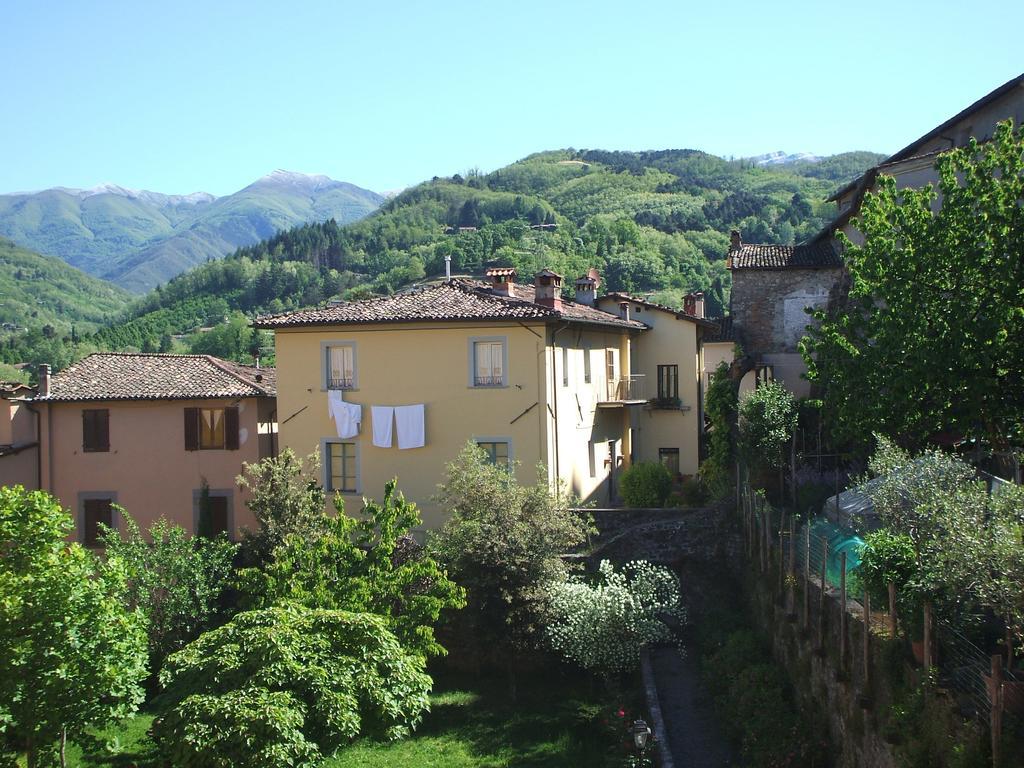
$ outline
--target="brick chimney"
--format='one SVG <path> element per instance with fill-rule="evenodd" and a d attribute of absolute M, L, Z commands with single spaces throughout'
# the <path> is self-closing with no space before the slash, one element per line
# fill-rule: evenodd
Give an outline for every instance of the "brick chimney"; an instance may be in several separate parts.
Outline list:
<path fill-rule="evenodd" d="M 545 268 L 535 276 L 535 300 L 537 304 L 558 312 L 562 310 L 561 289 L 563 276 Z"/>
<path fill-rule="evenodd" d="M 741 234 L 739 230 L 732 230 L 730 236 L 730 250 L 738 250 L 742 245 L 742 241 Z"/>
<path fill-rule="evenodd" d="M 50 391 L 50 365 L 46 364 L 39 364 L 38 375 L 37 397 L 45 397 L 49 395 Z"/>
<path fill-rule="evenodd" d="M 485 270 L 485 274 L 490 284 L 491 292 L 496 295 L 507 296 L 509 297 L 514 296 L 514 287 L 516 275 L 516 269 L 509 267 L 490 267 Z"/>
<path fill-rule="evenodd" d="M 704 295 L 701 291 L 695 293 L 689 294 L 684 297 L 684 313 L 699 318 L 705 318 L 705 308 Z"/>
<path fill-rule="evenodd" d="M 600 286 L 600 277 L 599 272 L 592 267 L 587 274 L 576 279 L 575 284 L 575 301 L 593 307 L 596 303 L 598 287 Z"/>

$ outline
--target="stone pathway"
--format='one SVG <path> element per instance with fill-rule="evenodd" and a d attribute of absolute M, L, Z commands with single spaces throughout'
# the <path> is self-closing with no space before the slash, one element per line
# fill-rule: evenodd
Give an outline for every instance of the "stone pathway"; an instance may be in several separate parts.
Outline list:
<path fill-rule="evenodd" d="M 650 661 L 674 768 L 725 768 L 736 765 L 729 744 L 719 729 L 711 701 L 704 696 L 701 688 L 698 665 L 691 650 L 683 657 L 673 648 L 655 648 L 650 650 Z"/>

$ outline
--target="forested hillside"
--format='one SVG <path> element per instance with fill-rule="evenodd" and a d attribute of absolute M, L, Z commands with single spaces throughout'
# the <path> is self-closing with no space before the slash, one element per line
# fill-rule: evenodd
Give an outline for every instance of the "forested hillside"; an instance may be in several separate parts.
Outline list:
<path fill-rule="evenodd" d="M 318 304 L 335 297 L 350 298 L 394 291 L 429 276 L 443 275 L 445 255 L 452 257 L 453 272 L 478 276 L 487 263 L 512 264 L 526 277 L 545 265 L 573 277 L 596 265 L 608 289 L 653 293 L 657 299 L 676 304 L 686 291 L 705 290 L 709 314 L 720 314 L 728 303 L 729 276 L 724 264 L 730 229 L 739 228 L 747 242 L 796 242 L 812 236 L 832 217 L 835 208 L 823 198 L 881 158 L 871 153 L 848 153 L 812 163 L 759 167 L 750 161 L 729 161 L 697 151 L 618 152 L 565 150 L 537 154 L 489 174 L 471 173 L 427 181 L 401 193 L 364 220 L 343 227 L 333 221 L 297 227 L 180 275 L 141 299 L 123 319 L 66 351 L 72 359 L 84 348 L 168 348 L 209 346 L 206 334 L 174 339 L 199 327 L 221 324 L 238 312 L 249 316 Z M 4 346 L 7 359 L 37 357 L 32 338 L 24 336 Z M 239 337 L 240 317 L 234 316 L 230 347 L 220 352 L 246 357 L 253 342 Z"/>
<path fill-rule="evenodd" d="M 128 305 L 131 298 L 130 294 L 104 281 L 88 276 L 55 257 L 43 256 L 20 247 L 0 236 L 0 324 L 7 332 L 17 328 L 38 327 L 50 327 L 53 333 L 68 333 L 73 325 L 83 333 L 92 331 L 118 317 Z"/>
<path fill-rule="evenodd" d="M 90 190 L 56 188 L 34 193 L 0 195 L 0 234 L 40 253 L 59 256 L 75 267 L 140 294 L 210 258 L 220 258 L 241 246 L 258 242 L 278 231 L 307 222 L 333 218 L 342 223 L 353 222 L 375 210 L 384 199 L 376 193 L 323 176 L 276 171 L 232 194 L 218 198 L 204 193 L 170 195 L 106 185 Z"/>

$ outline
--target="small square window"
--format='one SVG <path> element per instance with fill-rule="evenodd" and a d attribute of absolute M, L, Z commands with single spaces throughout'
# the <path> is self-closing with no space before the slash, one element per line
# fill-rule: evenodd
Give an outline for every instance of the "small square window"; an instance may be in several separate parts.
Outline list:
<path fill-rule="evenodd" d="M 327 490 L 349 493 L 357 492 L 356 449 L 355 443 L 349 442 L 326 442 L 327 452 L 326 460 Z"/>
<path fill-rule="evenodd" d="M 200 408 L 199 412 L 200 422 L 200 450 L 217 449 L 224 449 L 226 432 L 225 425 L 225 411 L 222 407 L 218 409 Z"/>
<path fill-rule="evenodd" d="M 679 475 L 679 448 L 659 448 L 659 461 L 667 468 L 674 478 Z"/>
<path fill-rule="evenodd" d="M 109 498 L 87 498 L 82 501 L 83 516 L 82 521 L 82 543 L 88 547 L 102 547 L 100 524 L 114 529 L 113 508 L 113 500 Z"/>
<path fill-rule="evenodd" d="M 326 388 L 346 390 L 354 389 L 356 385 L 356 372 L 355 349 L 354 344 L 348 344 L 326 345 L 326 351 L 325 370 Z"/>
<path fill-rule="evenodd" d="M 661 400 L 674 400 L 678 399 L 678 365 L 658 365 L 657 368 L 658 381 L 657 385 L 658 389 L 657 397 Z"/>
<path fill-rule="evenodd" d="M 472 381 L 474 387 L 498 387 L 506 385 L 506 373 L 505 368 L 506 346 L 504 340 L 477 340 L 472 342 Z"/>
<path fill-rule="evenodd" d="M 205 505 L 200 495 L 196 535 L 212 539 L 224 532 L 230 536 L 229 523 L 229 497 L 225 495 L 209 495 L 205 501 Z"/>
<path fill-rule="evenodd" d="M 511 466 L 510 461 L 510 443 L 507 441 L 484 441 L 478 440 L 477 445 L 483 449 L 487 455 L 489 463 L 507 468 Z"/>

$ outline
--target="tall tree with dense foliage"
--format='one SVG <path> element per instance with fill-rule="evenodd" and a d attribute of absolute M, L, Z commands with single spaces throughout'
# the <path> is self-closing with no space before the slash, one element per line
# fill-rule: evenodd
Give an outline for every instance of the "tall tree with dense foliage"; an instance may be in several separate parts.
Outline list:
<path fill-rule="evenodd" d="M 759 386 L 751 392 L 745 394 L 739 401 L 739 447 L 742 455 L 750 467 L 764 471 L 778 470 L 781 494 L 783 470 L 786 465 L 791 440 L 798 421 L 798 409 L 792 393 L 780 382 L 772 380 Z"/>
<path fill-rule="evenodd" d="M 238 547 L 222 535 L 213 539 L 189 536 L 184 529 L 163 519 L 154 523 L 144 535 L 130 515 L 123 513 L 124 533 L 107 529 L 102 536 L 108 559 L 115 558 L 124 564 L 127 579 L 126 598 L 128 607 L 141 609 L 146 616 L 149 654 L 152 669 L 157 672 L 165 657 L 197 637 L 215 618 L 219 610 L 219 599 L 231 574 L 233 557 Z"/>
<path fill-rule="evenodd" d="M 341 497 L 336 497 L 337 515 L 326 520 L 323 534 L 311 541 L 292 533 L 273 551 L 270 562 L 263 568 L 243 568 L 238 579 L 242 593 L 251 606 L 262 609 L 281 601 L 294 601 L 312 608 L 337 609 L 381 615 L 405 649 L 426 656 L 444 654 L 445 650 L 435 639 L 434 628 L 443 610 L 461 608 L 465 603 L 465 594 L 409 534 L 421 522 L 418 508 L 397 491 L 395 479 L 387 483 L 382 503 L 368 498 L 359 518 L 346 515 Z"/>
<path fill-rule="evenodd" d="M 1024 418 L 1024 203 L 1024 135 L 1008 121 L 999 124 L 991 140 L 952 150 L 937 157 L 938 188 L 897 189 L 894 178 L 879 176 L 877 191 L 866 196 L 855 224 L 865 238 L 862 246 L 845 239 L 845 260 L 850 277 L 849 303 L 832 314 L 818 312 L 821 325 L 802 344 L 810 378 L 824 388 L 824 410 L 838 436 L 867 445 L 872 432 L 880 431 L 907 447 L 919 447 L 941 435 L 980 438 L 999 450 L 1021 442 Z"/>
<path fill-rule="evenodd" d="M 319 475 L 320 461 L 316 452 L 302 460 L 289 448 L 285 448 L 278 456 L 265 458 L 255 463 L 243 463 L 243 474 L 237 478 L 238 485 L 251 494 L 247 503 L 259 526 L 256 530 L 245 530 L 243 536 L 242 549 L 247 564 L 256 564 L 268 561 L 274 549 L 282 544 L 287 536 L 294 535 L 310 543 L 325 533 L 327 519 L 325 512 L 326 495 L 320 483 Z"/>
<path fill-rule="evenodd" d="M 126 609 L 125 594 L 127 575 L 123 562 L 117 556 L 100 559 L 78 544 L 66 541 L 73 527 L 70 515 L 47 493 L 0 486 L 0 732 L 8 743 L 21 746 L 27 754 L 29 768 L 39 765 L 42 756 L 57 749 L 63 766 L 66 738 L 83 735 L 86 729 L 132 714 L 144 695 L 140 683 L 147 675 L 145 618 L 141 611 Z"/>
<path fill-rule="evenodd" d="M 729 375 L 729 365 L 722 361 L 712 376 L 705 398 L 705 414 L 709 424 L 708 437 L 708 454 L 700 468 L 701 478 L 711 493 L 717 496 L 723 495 L 729 491 L 734 467 L 733 444 L 733 429 L 736 421 L 738 388 Z"/>
<path fill-rule="evenodd" d="M 589 519 L 572 508 L 571 499 L 561 492 L 552 493 L 542 471 L 535 486 L 520 486 L 509 468 L 490 463 L 484 451 L 471 442 L 448 467 L 437 499 L 451 516 L 428 543 L 429 550 L 468 593 L 468 608 L 458 616 L 458 635 L 476 644 L 476 652 L 506 661 L 514 673 L 516 650 L 533 646 L 550 615 L 551 599 L 547 585 L 565 580 L 571 570 L 562 556 L 584 542 L 590 529 Z"/>

